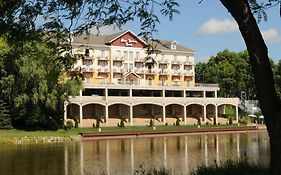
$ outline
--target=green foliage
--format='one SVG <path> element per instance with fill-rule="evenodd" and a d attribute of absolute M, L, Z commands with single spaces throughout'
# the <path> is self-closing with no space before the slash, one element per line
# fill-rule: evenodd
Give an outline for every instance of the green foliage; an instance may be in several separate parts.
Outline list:
<path fill-rule="evenodd" d="M 180 119 L 177 117 L 175 125 L 178 126 L 180 126 Z"/>
<path fill-rule="evenodd" d="M 154 127 L 155 126 L 154 121 L 155 120 L 151 119 L 150 120 L 149 126 L 152 127 Z"/>
<path fill-rule="evenodd" d="M 237 52 L 232 52 L 226 49 L 225 51 L 219 52 L 216 56 L 212 56 L 207 63 L 200 63 L 196 64 L 195 70 L 196 76 L 196 81 L 199 83 L 212 83 L 219 84 L 220 88 L 219 96 L 231 97 L 234 96 L 239 96 L 241 91 L 245 91 L 251 99 L 255 99 L 255 91 L 253 77 L 251 72 L 251 68 L 249 63 L 248 54 L 246 51 L 235 53 Z"/>
<path fill-rule="evenodd" d="M 121 127 L 125 127 L 125 119 L 126 118 L 122 117 L 120 123 L 119 127 L 120 126 Z"/>
<path fill-rule="evenodd" d="M 65 78 L 66 73 L 71 67 L 75 61 L 75 58 L 69 59 L 62 57 L 59 50 L 62 49 L 51 43 L 45 43 L 39 38 L 33 39 L 20 44 L 18 43 L 6 43 L 5 49 L 0 50 L 0 88 L 1 90 L 0 97 L 11 105 L 10 112 L 13 121 L 14 127 L 24 129 L 31 130 L 48 129 L 55 130 L 59 128 L 63 125 L 63 103 L 67 100 L 69 95 L 76 95 L 81 85 L 81 78 L 75 76 L 68 79 Z"/>
<path fill-rule="evenodd" d="M 232 125 L 233 123 L 233 118 L 231 117 L 228 118 L 229 122 L 229 125 Z"/>
<path fill-rule="evenodd" d="M 141 165 L 142 166 L 140 166 L 136 169 L 134 174 L 139 175 L 171 175 L 173 174 L 172 170 L 166 168 L 162 168 L 158 169 L 154 168 L 147 169 Z"/>
<path fill-rule="evenodd" d="M 251 165 L 247 162 L 245 161 L 237 162 L 231 161 L 227 161 L 219 166 L 215 165 L 211 166 L 208 166 L 208 167 L 204 165 L 198 167 L 196 171 L 191 172 L 191 175 L 255 175 L 260 174 L 265 175 L 269 174 L 269 170 L 268 167 L 264 167 L 256 165 Z"/>
<path fill-rule="evenodd" d="M 65 131 L 70 130 L 72 128 L 73 128 L 74 125 L 73 124 L 72 120 L 68 120 L 65 124 L 63 128 Z"/>
<path fill-rule="evenodd" d="M 96 128 L 100 128 L 100 116 L 98 114 L 96 117 Z"/>
<path fill-rule="evenodd" d="M 0 129 L 12 129 L 12 123 L 11 121 L 9 108 L 7 104 L 1 99 L 0 100 Z"/>
<path fill-rule="evenodd" d="M 201 124 L 201 119 L 199 118 L 197 118 L 197 125 L 200 126 Z"/>
<path fill-rule="evenodd" d="M 239 119 L 239 123 L 246 125 L 250 123 L 251 123 L 251 119 L 246 115 L 242 116 L 240 116 Z"/>

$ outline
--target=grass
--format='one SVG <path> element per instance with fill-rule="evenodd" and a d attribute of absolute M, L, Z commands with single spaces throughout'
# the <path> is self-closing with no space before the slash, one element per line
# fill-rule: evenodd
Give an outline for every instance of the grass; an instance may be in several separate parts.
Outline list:
<path fill-rule="evenodd" d="M 97 128 L 90 127 L 92 128 L 73 128 L 67 131 L 63 130 L 53 131 L 26 131 L 13 129 L 9 130 L 0 130 L 0 144 L 11 143 L 20 143 L 39 142 L 43 142 L 45 138 L 49 138 L 53 139 L 53 137 L 58 137 L 65 140 L 71 140 L 71 137 L 76 136 L 83 132 L 85 133 L 94 132 L 98 132 Z M 101 130 L 103 132 L 112 132 L 133 131 L 152 131 L 153 129 L 152 127 L 144 126 L 128 126 L 124 127 L 102 127 Z M 169 126 L 156 126 L 156 130 L 179 130 L 197 128 L 197 126 L 195 125 L 176 126 L 172 125 L 167 125 Z M 236 125 L 201 125 L 201 128 L 213 128 L 218 127 L 222 128 L 229 127 L 240 127 Z"/>

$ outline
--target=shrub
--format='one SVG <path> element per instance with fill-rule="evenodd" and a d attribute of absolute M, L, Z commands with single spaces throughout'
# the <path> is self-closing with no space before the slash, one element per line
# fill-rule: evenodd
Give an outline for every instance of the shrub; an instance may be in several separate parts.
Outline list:
<path fill-rule="evenodd" d="M 180 126 L 180 120 L 177 116 L 176 122 L 176 126 Z"/>
<path fill-rule="evenodd" d="M 69 130 L 74 127 L 73 121 L 72 120 L 68 120 L 68 122 L 67 120 L 65 126 L 67 131 L 68 130 Z"/>
<path fill-rule="evenodd" d="M 119 127 L 120 126 L 121 127 L 125 127 L 125 118 L 122 117 L 120 123 Z"/>
<path fill-rule="evenodd" d="M 213 123 L 213 125 L 216 125 L 217 123 L 216 118 L 214 118 Z"/>
<path fill-rule="evenodd" d="M 98 114 L 96 117 L 96 128 L 100 128 L 100 116 Z"/>
<path fill-rule="evenodd" d="M 233 120 L 232 117 L 229 117 L 229 125 L 232 125 L 233 124 Z"/>
<path fill-rule="evenodd" d="M 201 119 L 199 117 L 197 120 L 197 125 L 200 126 L 201 124 Z"/>
<path fill-rule="evenodd" d="M 150 119 L 150 124 L 149 125 L 150 127 L 154 127 L 155 126 L 154 121 L 155 120 Z"/>

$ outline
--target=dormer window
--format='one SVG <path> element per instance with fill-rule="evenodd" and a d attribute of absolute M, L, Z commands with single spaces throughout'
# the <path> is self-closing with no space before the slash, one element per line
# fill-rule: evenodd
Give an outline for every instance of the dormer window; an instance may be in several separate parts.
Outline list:
<path fill-rule="evenodd" d="M 176 50 L 177 44 L 177 43 L 178 42 L 174 41 L 172 42 L 171 43 L 171 50 Z"/>

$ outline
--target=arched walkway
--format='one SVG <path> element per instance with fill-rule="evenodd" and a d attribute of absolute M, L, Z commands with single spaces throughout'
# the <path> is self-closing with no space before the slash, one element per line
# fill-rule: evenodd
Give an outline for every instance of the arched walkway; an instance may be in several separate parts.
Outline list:
<path fill-rule="evenodd" d="M 200 119 L 200 122 L 204 120 L 204 107 L 203 105 L 195 104 L 191 104 L 186 107 L 187 117 L 187 124 L 197 124 Z"/>
<path fill-rule="evenodd" d="M 126 119 L 125 120 L 125 125 L 129 125 L 130 119 L 130 106 L 123 104 L 115 104 L 108 106 L 108 117 L 107 124 L 110 126 L 118 126 L 116 125 L 120 124 L 122 118 Z"/>
<path fill-rule="evenodd" d="M 172 125 L 176 123 L 177 118 L 179 118 L 180 122 L 184 121 L 184 106 L 176 104 L 171 104 L 166 106 L 166 122 L 168 125 Z"/>
<path fill-rule="evenodd" d="M 102 124 L 105 123 L 105 106 L 98 104 L 87 104 L 82 107 L 82 115 L 83 113 L 82 125 L 85 127 L 92 127 L 97 124 L 97 119 L 101 120 L 100 121 L 100 125 L 104 125 Z"/>
<path fill-rule="evenodd" d="M 157 105 L 153 104 L 142 104 L 134 106 L 133 107 L 133 125 L 149 125 L 151 119 L 153 119 L 156 125 L 162 124 L 163 111 L 162 106 Z"/>
<path fill-rule="evenodd" d="M 229 124 L 230 117 L 231 119 L 232 117 L 232 122 L 234 123 L 238 123 L 238 107 L 230 104 L 223 104 L 218 106 L 218 123 L 223 124 Z"/>

